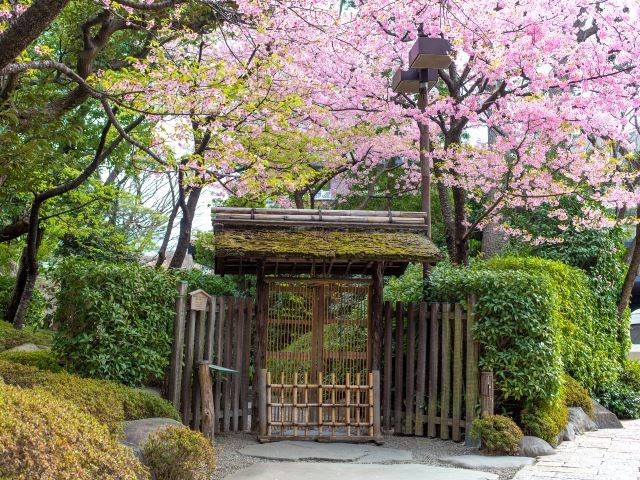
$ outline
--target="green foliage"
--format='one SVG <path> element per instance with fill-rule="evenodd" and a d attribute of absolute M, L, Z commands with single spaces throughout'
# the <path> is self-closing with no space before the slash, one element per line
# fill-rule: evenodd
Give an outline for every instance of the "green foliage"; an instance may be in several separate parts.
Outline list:
<path fill-rule="evenodd" d="M 208 274 L 196 269 L 190 270 L 177 270 L 169 271 L 169 274 L 174 276 L 178 280 L 187 281 L 189 292 L 200 288 L 211 295 L 240 296 L 240 289 L 238 283 L 233 277 Z M 175 282 L 173 285 L 175 289 Z"/>
<path fill-rule="evenodd" d="M 470 434 L 472 438 L 480 439 L 484 449 L 491 453 L 514 455 L 518 453 L 519 447 L 519 443 L 523 437 L 523 433 L 521 430 L 511 418 L 500 415 L 485 415 L 480 418 L 474 420 L 472 426 Z"/>
<path fill-rule="evenodd" d="M 141 480 L 149 478 L 147 470 L 135 457 L 130 449 L 118 443 L 104 426 L 91 416 L 78 411 L 77 405 L 60 400 L 56 395 L 42 389 L 24 390 L 0 382 L 0 442 L 2 454 L 0 458 L 0 478 L 16 480 L 31 480 L 36 478 L 90 480 L 98 478 L 105 480 Z"/>
<path fill-rule="evenodd" d="M 594 397 L 598 402 L 618 416 L 621 419 L 633 419 L 640 418 L 640 392 L 619 381 L 602 384 L 594 393 Z"/>
<path fill-rule="evenodd" d="M 59 398 L 74 404 L 80 411 L 94 416 L 114 433 L 120 432 L 123 420 L 131 420 L 152 417 L 165 417 L 179 419 L 178 413 L 169 403 L 150 394 L 109 381 L 83 378 L 63 372 L 55 373 L 38 369 L 34 367 L 22 365 L 0 359 L 0 378 L 9 384 L 26 388 L 38 387 L 54 394 Z"/>
<path fill-rule="evenodd" d="M 622 372 L 620 378 L 621 383 L 622 383 L 634 391 L 640 393 L 640 362 L 628 359 L 624 362 Z"/>
<path fill-rule="evenodd" d="M 214 235 L 212 231 L 199 231 L 194 233 L 193 238 L 193 243 L 195 247 L 194 260 L 197 263 L 213 269 L 214 261 Z"/>
<path fill-rule="evenodd" d="M 543 439 L 553 446 L 557 446 L 559 433 L 563 430 L 568 421 L 568 409 L 562 398 L 561 398 L 545 404 L 534 404 L 522 412 L 520 418 L 520 422 L 525 434 L 535 436 Z"/>
<path fill-rule="evenodd" d="M 595 416 L 595 408 L 587 390 L 583 387 L 574 379 L 568 375 L 564 375 L 563 396 L 565 405 L 568 407 L 580 407 L 589 417 L 594 418 Z"/>
<path fill-rule="evenodd" d="M 423 273 L 422 264 L 414 263 L 408 266 L 404 274 L 398 277 L 391 277 L 388 279 L 384 289 L 385 300 L 395 302 L 399 301 L 404 302 L 414 302 L 422 300 L 423 292 Z"/>
<path fill-rule="evenodd" d="M 155 480 L 210 480 L 215 470 L 215 452 L 210 442 L 200 433 L 180 426 L 163 429 L 151 435 L 147 441 L 142 447 L 142 453 L 145 464 L 149 467 Z"/>
<path fill-rule="evenodd" d="M 55 348 L 68 362 L 68 368 L 84 376 L 108 379 L 131 385 L 138 385 L 161 379 L 169 360 L 175 293 L 174 278 L 165 271 L 142 266 L 135 263 L 120 264 L 91 262 L 76 258 L 68 258 L 54 271 L 59 283 L 57 318 L 61 326 L 55 342 Z"/>
<path fill-rule="evenodd" d="M 516 401 L 521 404 L 528 400 L 539 403 L 549 402 L 559 397 L 560 391 L 562 368 L 558 345 L 552 323 L 553 299 L 549 282 L 543 274 L 523 271 L 493 270 L 481 268 L 482 264 L 468 269 L 455 267 L 442 263 L 434 269 L 430 278 L 430 296 L 437 301 L 465 301 L 470 294 L 477 294 L 475 335 L 482 347 L 481 369 L 494 372 L 499 400 Z"/>
<path fill-rule="evenodd" d="M 46 370 L 52 372 L 60 372 L 64 370 L 54 352 L 50 350 L 39 350 L 35 351 L 10 351 L 0 352 L 0 360 L 3 360 L 23 365 L 31 366 L 42 370 Z"/>
<path fill-rule="evenodd" d="M 45 315 L 46 307 L 46 300 L 41 291 L 37 289 L 34 289 L 32 299 L 28 307 L 25 322 L 25 326 L 36 327 L 42 327 Z M 4 315 L 7 310 L 12 294 L 16 279 L 12 276 L 0 275 L 0 315 Z"/>
<path fill-rule="evenodd" d="M 53 340 L 53 332 L 46 330 L 41 330 L 30 327 L 26 327 L 17 331 L 10 322 L 0 321 L 0 351 L 15 347 L 25 343 L 32 343 L 37 345 L 48 346 L 52 344 Z"/>

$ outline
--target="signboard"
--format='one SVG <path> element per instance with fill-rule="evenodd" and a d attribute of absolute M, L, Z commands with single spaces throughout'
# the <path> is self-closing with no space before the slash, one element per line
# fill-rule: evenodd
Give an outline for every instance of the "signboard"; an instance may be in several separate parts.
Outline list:
<path fill-rule="evenodd" d="M 189 293 L 190 297 L 190 309 L 197 311 L 206 311 L 208 302 L 210 297 L 207 293 L 200 289 Z"/>

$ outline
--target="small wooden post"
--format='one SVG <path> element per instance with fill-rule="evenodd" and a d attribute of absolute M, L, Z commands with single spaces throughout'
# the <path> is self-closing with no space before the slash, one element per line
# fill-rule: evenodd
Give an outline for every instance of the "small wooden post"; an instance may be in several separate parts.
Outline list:
<path fill-rule="evenodd" d="M 419 306 L 418 325 L 417 367 L 416 372 L 416 391 L 415 414 L 415 420 L 414 431 L 416 436 L 424 436 L 424 406 L 426 383 L 427 351 L 427 332 L 429 320 L 427 316 L 428 304 L 425 302 L 420 302 Z"/>
<path fill-rule="evenodd" d="M 209 361 L 203 361 L 198 363 L 198 374 L 201 391 L 201 425 L 200 430 L 206 438 L 213 442 L 214 438 L 214 422 L 215 414 L 214 410 L 213 389 L 209 367 L 210 363 Z"/>
<path fill-rule="evenodd" d="M 393 361 L 392 343 L 393 325 L 392 309 L 391 302 L 386 301 L 384 307 L 384 320 L 385 324 L 384 333 L 384 365 L 383 388 L 383 416 L 384 428 L 388 433 L 391 429 L 391 416 L 392 407 L 391 403 L 392 395 Z"/>
<path fill-rule="evenodd" d="M 494 415 L 494 381 L 493 372 L 481 372 L 481 383 L 480 387 L 481 407 L 481 413 L 483 414 Z"/>
<path fill-rule="evenodd" d="M 265 280 L 265 268 L 264 261 L 262 260 L 257 263 L 256 294 L 256 328 L 254 366 L 256 373 L 266 368 L 266 360 L 265 362 L 266 350 L 267 322 L 268 299 L 269 291 L 268 286 Z M 260 391 L 260 376 L 254 380 L 254 387 Z M 259 411 L 257 416 L 260 422 L 267 417 L 261 417 Z"/>
<path fill-rule="evenodd" d="M 186 346 L 184 363 L 185 362 L 182 381 L 181 403 L 182 407 L 182 419 L 184 424 L 188 426 L 190 424 L 191 416 L 191 399 L 194 361 L 195 325 L 197 311 L 191 310 L 189 313 L 189 317 L 186 332 Z"/>
<path fill-rule="evenodd" d="M 478 395 L 478 354 L 479 346 L 478 342 L 474 337 L 474 332 L 475 318 L 474 314 L 475 296 L 470 296 L 468 300 L 466 323 L 466 342 L 467 350 L 466 373 L 466 386 L 465 395 L 466 405 L 465 424 L 466 434 L 468 435 L 475 416 L 476 406 Z"/>
<path fill-rule="evenodd" d="M 402 422 L 404 386 L 403 380 L 404 376 L 404 316 L 403 303 L 397 301 L 396 306 L 396 327 L 395 358 L 395 383 L 394 388 L 395 392 L 394 405 L 394 433 L 398 434 L 402 433 Z"/>
<path fill-rule="evenodd" d="M 380 371 L 374 370 L 371 376 L 373 386 L 372 390 L 373 400 L 372 398 L 373 414 L 373 437 L 379 441 L 381 440 L 381 423 L 380 400 Z"/>
<path fill-rule="evenodd" d="M 259 429 L 259 440 L 264 440 L 267 435 L 267 369 L 260 369 L 258 379 L 258 407 Z"/>
<path fill-rule="evenodd" d="M 182 365 L 185 321 L 184 320 L 186 309 L 186 296 L 188 287 L 188 283 L 184 281 L 177 282 L 176 312 L 174 322 L 174 337 L 171 355 L 169 381 L 167 395 L 169 401 L 179 410 L 180 405 L 180 392 Z"/>

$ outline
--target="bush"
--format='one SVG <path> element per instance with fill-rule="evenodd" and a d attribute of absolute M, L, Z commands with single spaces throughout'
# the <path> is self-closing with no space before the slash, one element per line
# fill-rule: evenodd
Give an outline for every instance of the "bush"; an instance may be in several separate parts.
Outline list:
<path fill-rule="evenodd" d="M 179 420 L 179 415 L 170 403 L 147 393 L 127 387 L 108 381 L 82 378 L 65 372 L 54 373 L 27 366 L 0 360 L 0 378 L 9 384 L 26 388 L 38 387 L 54 394 L 60 398 L 74 404 L 83 412 L 92 415 L 108 427 L 110 431 L 117 434 L 121 431 L 123 421 L 152 417 L 166 417 Z"/>
<path fill-rule="evenodd" d="M 564 402 L 567 407 L 580 407 L 589 417 L 594 418 L 595 416 L 595 409 L 592 401 L 588 393 L 576 380 L 566 374 L 564 377 L 563 394 Z"/>
<path fill-rule="evenodd" d="M 155 480 L 210 480 L 215 470 L 215 452 L 210 442 L 201 434 L 183 427 L 169 427 L 152 434 L 142 448 L 144 462 L 150 469 Z"/>
<path fill-rule="evenodd" d="M 98 478 L 105 480 L 136 480 L 148 478 L 148 472 L 127 447 L 120 445 L 96 419 L 77 410 L 77 406 L 60 400 L 50 393 L 41 389 L 25 390 L 0 383 L 0 474 L 0 478 L 19 480 L 41 479 L 46 480 L 68 479 L 91 480 Z"/>
<path fill-rule="evenodd" d="M 36 288 L 33 291 L 31 302 L 29 304 L 25 318 L 25 325 L 34 328 L 43 326 L 46 310 L 46 300 L 41 291 Z M 0 316 L 4 316 L 10 301 L 16 280 L 13 276 L 0 275 Z"/>
<path fill-rule="evenodd" d="M 83 376 L 102 378 L 129 385 L 140 385 L 161 379 L 169 362 L 175 299 L 175 286 L 173 277 L 165 271 L 142 266 L 134 263 L 121 264 L 101 263 L 71 258 L 64 261 L 56 271 L 56 276 L 60 284 L 57 315 L 61 328 L 55 342 L 55 347 L 68 362 L 69 369 Z"/>
<path fill-rule="evenodd" d="M 640 418 L 640 393 L 634 390 L 627 385 L 620 382 L 613 382 L 600 386 L 594 394 L 594 398 L 601 404 L 615 414 L 621 419 L 633 419 Z"/>
<path fill-rule="evenodd" d="M 0 320 L 0 352 L 20 345 L 26 343 L 31 343 L 43 346 L 48 346 L 52 344 L 53 340 L 53 332 L 46 330 L 37 330 L 31 327 L 26 327 L 19 330 L 15 329 L 11 323 Z"/>
<path fill-rule="evenodd" d="M 41 370 L 45 370 L 53 372 L 60 372 L 64 370 L 54 352 L 50 350 L 40 350 L 36 351 L 22 351 L 0 352 L 0 360 L 4 360 L 23 365 L 35 367 Z"/>
<path fill-rule="evenodd" d="M 536 405 L 526 409 L 521 413 L 520 422 L 523 429 L 526 434 L 538 437 L 543 439 L 553 446 L 556 447 L 559 433 L 564 429 L 568 422 L 568 409 L 562 399 L 558 399 L 548 404 Z"/>
<path fill-rule="evenodd" d="M 501 453 L 513 455 L 518 453 L 519 447 L 519 443 L 523 437 L 523 433 L 513 420 L 507 417 L 500 415 L 485 415 L 481 418 L 474 420 L 472 426 L 470 434 L 472 438 L 480 439 L 483 447 L 492 453 Z"/>
<path fill-rule="evenodd" d="M 620 378 L 621 382 L 635 392 L 640 393 L 640 362 L 630 360 L 626 360 L 623 366 Z"/>

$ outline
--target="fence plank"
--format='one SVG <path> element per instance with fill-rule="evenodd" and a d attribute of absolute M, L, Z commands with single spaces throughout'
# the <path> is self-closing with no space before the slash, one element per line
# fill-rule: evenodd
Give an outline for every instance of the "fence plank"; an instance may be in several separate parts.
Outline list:
<path fill-rule="evenodd" d="M 201 311 L 196 314 L 196 319 L 194 339 L 194 370 L 192 394 L 192 414 L 191 427 L 196 430 L 200 430 L 201 410 L 201 392 L 199 376 L 197 372 L 198 365 L 203 359 L 205 321 L 206 311 Z"/>
<path fill-rule="evenodd" d="M 191 402 L 192 384 L 193 370 L 194 354 L 195 332 L 195 322 L 197 313 L 194 309 L 189 311 L 185 337 L 185 353 L 184 366 L 182 378 L 182 392 L 181 396 L 182 412 L 182 420 L 185 425 L 189 425 L 191 418 Z"/>
<path fill-rule="evenodd" d="M 216 297 L 210 297 L 208 304 L 207 316 L 205 332 L 204 360 L 211 362 L 213 361 L 213 357 L 215 340 L 215 328 L 216 306 Z"/>
<path fill-rule="evenodd" d="M 462 334 L 462 308 L 460 304 L 456 304 L 454 308 L 454 338 L 453 361 L 453 389 L 452 398 L 453 402 L 452 407 L 452 440 L 457 441 L 461 441 L 461 433 L 460 429 L 461 423 L 462 397 L 463 367 L 462 358 L 463 352 L 462 347 L 463 343 Z"/>
<path fill-rule="evenodd" d="M 419 308 L 418 327 L 417 365 L 416 378 L 416 391 L 415 414 L 415 427 L 414 431 L 416 436 L 422 436 L 424 432 L 424 404 L 426 384 L 427 343 L 427 329 L 428 319 L 427 315 L 428 305 L 426 302 L 420 302 Z"/>
<path fill-rule="evenodd" d="M 180 409 L 180 392 L 183 356 L 186 303 L 186 297 L 188 286 L 188 282 L 182 281 L 177 283 L 176 312 L 174 322 L 174 337 L 171 356 L 168 389 L 168 400 L 172 402 L 176 409 Z"/>
<path fill-rule="evenodd" d="M 229 297 L 225 300 L 227 320 L 225 323 L 225 344 L 224 361 L 223 366 L 227 368 L 232 368 L 232 340 L 234 321 L 235 298 Z M 223 402 L 224 406 L 223 417 L 223 431 L 228 432 L 230 431 L 231 421 L 231 397 L 231 382 L 228 377 L 224 383 L 223 392 Z"/>
<path fill-rule="evenodd" d="M 440 337 L 439 333 L 440 329 L 440 303 L 432 303 L 430 306 L 430 330 L 429 369 L 428 400 L 428 418 L 427 435 L 432 438 L 436 436 L 436 424 L 438 397 L 439 351 Z"/>
<path fill-rule="evenodd" d="M 250 361 L 253 318 L 253 300 L 249 298 L 245 298 L 245 304 L 246 312 L 243 345 L 243 353 L 244 355 L 242 371 L 241 373 L 242 377 L 241 404 L 242 408 L 242 431 L 250 431 L 251 427 L 249 415 L 249 404 L 250 400 L 249 395 L 250 365 Z"/>
<path fill-rule="evenodd" d="M 474 313 L 475 303 L 475 299 L 472 295 L 468 300 L 467 309 L 466 336 L 466 381 L 465 398 L 466 402 L 465 423 L 466 434 L 468 435 L 475 415 L 478 398 L 478 343 L 474 338 L 474 332 L 475 318 Z"/>
<path fill-rule="evenodd" d="M 415 380 L 415 339 L 416 307 L 416 303 L 413 302 L 409 304 L 407 319 L 406 360 L 406 372 L 405 423 L 404 433 L 409 434 L 413 433 L 414 394 Z"/>
<path fill-rule="evenodd" d="M 226 320 L 225 309 L 225 297 L 217 297 L 217 311 L 218 317 L 216 333 L 216 342 L 215 347 L 216 355 L 215 360 L 217 365 L 222 365 L 224 358 L 224 332 Z M 215 433 L 221 432 L 222 404 L 223 381 L 217 372 L 215 375 L 215 385 L 214 406 L 216 418 L 215 425 Z"/>
<path fill-rule="evenodd" d="M 392 354 L 393 322 L 391 301 L 385 302 L 384 312 L 385 326 L 384 335 L 383 386 L 383 419 L 385 431 L 391 431 L 391 405 L 392 383 L 393 359 Z"/>
<path fill-rule="evenodd" d="M 235 321 L 234 338 L 235 358 L 234 367 L 239 373 L 232 376 L 233 398 L 232 426 L 234 433 L 239 431 L 240 404 L 241 380 L 243 368 L 242 362 L 243 358 L 243 354 L 245 317 L 244 299 L 238 299 L 234 302 L 235 306 Z"/>
<path fill-rule="evenodd" d="M 445 440 L 449 439 L 449 429 L 448 427 L 449 415 L 451 380 L 451 358 L 450 351 L 451 343 L 450 338 L 451 334 L 450 329 L 450 313 L 451 305 L 445 302 L 442 306 L 442 351 L 441 355 L 442 363 L 442 381 L 441 404 L 440 438 Z"/>
<path fill-rule="evenodd" d="M 397 435 L 402 432 L 402 419 L 403 405 L 404 387 L 403 383 L 404 373 L 403 363 L 404 357 L 404 304 L 397 301 L 395 312 L 395 323 L 396 327 L 395 344 L 395 360 L 394 409 L 394 430 Z"/>

